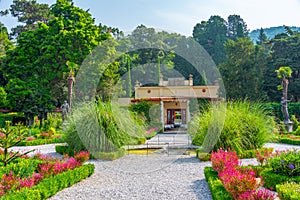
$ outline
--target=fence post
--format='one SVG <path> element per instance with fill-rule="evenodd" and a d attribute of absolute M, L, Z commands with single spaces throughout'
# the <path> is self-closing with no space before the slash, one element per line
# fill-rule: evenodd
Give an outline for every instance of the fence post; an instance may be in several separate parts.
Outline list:
<path fill-rule="evenodd" d="M 148 149 L 149 151 L 148 145 L 148 141 L 147 144 L 147 157 L 148 155 Z"/>

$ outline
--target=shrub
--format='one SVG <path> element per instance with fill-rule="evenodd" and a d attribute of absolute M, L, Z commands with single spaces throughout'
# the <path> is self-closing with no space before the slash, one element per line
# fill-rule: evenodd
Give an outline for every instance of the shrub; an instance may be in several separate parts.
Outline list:
<path fill-rule="evenodd" d="M 94 173 L 94 165 L 92 164 L 86 164 L 82 166 L 74 169 L 75 170 L 69 170 L 52 177 L 45 179 L 38 184 L 30 188 L 24 188 L 19 191 L 15 191 L 6 195 L 1 198 L 4 200 L 27 199 L 33 199 L 37 200 L 46 199 L 51 196 L 55 194 L 59 191 L 76 183 L 90 176 Z"/>
<path fill-rule="evenodd" d="M 255 174 L 251 169 L 241 168 L 237 169 L 235 168 L 228 168 L 218 174 L 226 190 L 231 194 L 234 199 L 239 199 L 241 195 L 248 191 L 250 191 L 254 190 L 259 186 L 257 183 L 256 179 Z"/>
<path fill-rule="evenodd" d="M 16 145 L 22 141 L 26 139 L 24 132 L 22 132 L 22 128 L 20 124 L 16 127 L 11 127 L 11 123 L 10 121 L 6 121 L 6 127 L 0 129 L 0 148 L 4 149 L 3 150 L 0 161 L 5 166 L 16 159 L 33 151 L 35 150 L 28 151 L 21 154 L 18 152 L 10 152 L 9 149 L 10 148 Z"/>
<path fill-rule="evenodd" d="M 116 105 L 112 105 L 111 103 L 104 103 L 99 101 L 97 104 L 93 103 L 83 103 L 73 108 L 72 115 L 68 119 L 68 123 L 66 123 L 65 131 L 66 135 L 66 141 L 70 148 L 77 152 L 82 151 L 89 151 L 93 154 L 97 154 L 100 152 L 111 152 L 118 151 L 119 148 L 134 141 L 138 138 L 142 138 L 145 131 L 144 127 L 137 125 L 131 117 L 131 113 L 127 112 Z"/>
<path fill-rule="evenodd" d="M 39 145 L 48 144 L 61 143 L 65 143 L 65 138 L 53 138 L 49 139 L 36 139 L 28 141 L 27 139 L 27 141 L 23 141 L 15 145 L 16 146 L 32 146 Z"/>
<path fill-rule="evenodd" d="M 296 128 L 296 129 L 293 133 L 294 135 L 299 136 L 300 136 L 300 128 L 299 124 Z M 293 128 L 295 126 L 294 124 Z"/>
<path fill-rule="evenodd" d="M 282 143 L 290 144 L 295 145 L 300 145 L 300 140 L 299 139 L 295 139 L 289 138 L 283 137 L 285 138 L 280 138 L 279 142 Z"/>
<path fill-rule="evenodd" d="M 211 157 L 212 166 L 215 171 L 220 172 L 221 172 L 226 169 L 231 168 L 236 168 L 238 165 L 238 157 L 236 154 L 236 152 L 227 152 L 221 149 L 216 152 L 212 152 Z"/>
<path fill-rule="evenodd" d="M 282 152 L 280 155 L 274 156 L 274 157 L 269 159 L 269 163 L 272 168 L 272 171 L 277 174 L 281 175 L 294 176 L 300 176 L 300 153 L 295 150 L 291 151 Z"/>
<path fill-rule="evenodd" d="M 115 160 L 125 155 L 125 149 L 121 148 L 116 151 L 114 152 L 98 152 L 94 154 L 92 154 L 94 158 L 104 160 L 111 160 L 109 161 Z"/>
<path fill-rule="evenodd" d="M 261 164 L 261 166 L 265 164 L 267 164 L 268 159 L 271 158 L 273 152 L 273 148 L 263 148 L 259 150 L 255 150 L 256 157 L 257 161 Z"/>
<path fill-rule="evenodd" d="M 256 190 L 248 191 L 243 194 L 238 198 L 241 200 L 274 200 L 276 199 L 278 195 L 267 189 L 260 189 Z"/>
<path fill-rule="evenodd" d="M 192 120 L 189 125 L 188 131 L 192 138 L 194 145 L 203 146 L 207 151 L 221 149 L 230 149 L 234 150 L 239 154 L 245 150 L 261 148 L 264 143 L 274 138 L 275 123 L 274 118 L 270 116 L 270 112 L 265 107 L 258 103 L 252 103 L 245 101 L 241 101 L 239 102 L 228 102 L 227 107 L 225 103 L 220 103 L 212 104 L 209 109 L 201 113 Z M 226 112 L 226 117 L 224 113 L 224 112 Z"/>
<path fill-rule="evenodd" d="M 60 155 L 68 154 L 70 156 L 74 156 L 74 150 L 69 148 L 69 146 L 63 145 L 57 145 L 56 144 L 55 149 L 56 152 L 62 154 Z"/>
<path fill-rule="evenodd" d="M 288 183 L 276 186 L 276 190 L 278 193 L 280 197 L 280 199 L 285 200 L 299 200 L 300 196 L 300 184 L 298 184 L 291 182 L 293 183 Z"/>
<path fill-rule="evenodd" d="M 262 170 L 261 176 L 262 174 L 262 179 L 264 182 L 264 187 L 268 188 L 272 188 L 275 189 L 276 187 L 276 185 L 283 184 L 287 182 L 293 182 L 300 183 L 300 177 L 298 176 L 293 177 L 285 175 L 280 175 L 273 172 L 272 169 L 267 169 L 263 171 Z"/>
<path fill-rule="evenodd" d="M 83 163 L 85 162 L 90 158 L 90 154 L 89 152 L 81 151 L 82 152 L 75 153 L 74 157 L 76 161 L 81 162 L 79 163 Z"/>
<path fill-rule="evenodd" d="M 223 185 L 218 176 L 218 172 L 214 171 L 212 167 L 205 167 L 204 170 L 204 174 L 209 186 L 212 196 L 214 200 L 232 200 L 232 198 L 228 192 L 226 190 Z"/>

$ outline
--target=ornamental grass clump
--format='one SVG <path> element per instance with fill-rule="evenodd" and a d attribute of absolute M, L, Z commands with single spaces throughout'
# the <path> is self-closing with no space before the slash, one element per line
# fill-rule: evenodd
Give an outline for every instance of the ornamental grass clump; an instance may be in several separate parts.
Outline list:
<path fill-rule="evenodd" d="M 188 131 L 192 138 L 192 143 L 195 145 L 201 146 L 208 151 L 216 151 L 219 149 L 226 149 L 230 148 L 240 154 L 245 150 L 252 150 L 261 148 L 263 144 L 270 141 L 275 138 L 275 121 L 272 115 L 272 110 L 268 110 L 263 104 L 245 101 L 235 101 L 237 102 L 215 103 L 211 104 L 210 107 L 197 115 L 195 115 L 189 124 Z"/>

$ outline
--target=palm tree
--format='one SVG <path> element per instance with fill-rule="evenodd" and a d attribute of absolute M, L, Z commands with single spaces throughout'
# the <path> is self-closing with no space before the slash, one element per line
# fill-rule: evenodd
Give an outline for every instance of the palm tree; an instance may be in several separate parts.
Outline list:
<path fill-rule="evenodd" d="M 291 132 L 292 130 L 292 123 L 290 120 L 290 118 L 288 112 L 288 102 L 291 100 L 288 100 L 287 95 L 288 89 L 288 85 L 289 83 L 288 78 L 290 78 L 292 74 L 292 70 L 290 67 L 286 66 L 281 66 L 278 70 L 274 71 L 277 73 L 277 77 L 281 79 L 282 79 L 282 83 L 278 88 L 280 91 L 282 88 L 283 96 L 281 102 L 282 107 L 281 110 L 284 117 L 284 122 L 286 126 L 288 132 Z"/>

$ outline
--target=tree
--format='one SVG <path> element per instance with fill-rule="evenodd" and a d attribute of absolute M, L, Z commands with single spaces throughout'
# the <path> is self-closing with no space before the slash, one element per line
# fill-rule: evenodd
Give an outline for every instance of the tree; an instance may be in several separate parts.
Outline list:
<path fill-rule="evenodd" d="M 94 24 L 94 20 L 89 13 L 73 5 L 70 1 L 64 0 L 59 0 L 51 8 L 51 14 L 55 17 L 46 23 L 40 22 L 36 29 L 24 32 L 18 36 L 16 48 L 8 53 L 5 63 L 4 70 L 7 78 L 29 83 L 30 87 L 25 85 L 24 88 L 24 96 L 16 106 L 16 110 L 25 112 L 25 116 L 33 117 L 23 110 L 29 101 L 32 107 L 37 107 L 37 110 L 31 110 L 33 114 L 38 114 L 41 120 L 47 118 L 47 112 L 51 111 L 54 106 L 59 106 L 66 99 L 66 95 L 63 95 L 63 88 L 67 86 L 67 82 L 63 75 L 68 74 L 70 70 L 67 65 L 67 61 L 80 65 L 89 53 L 99 44 L 101 40 L 111 37 L 109 33 L 100 33 L 101 29 Z M 13 90 L 13 86 L 8 88 Z"/>
<path fill-rule="evenodd" d="M 228 34 L 228 38 L 232 40 L 237 40 L 237 38 L 241 38 L 248 37 L 249 33 L 248 29 L 247 28 L 246 22 L 238 15 L 230 15 L 228 18 L 228 26 L 227 30 Z"/>
<path fill-rule="evenodd" d="M 11 50 L 14 47 L 12 42 L 9 39 L 7 29 L 0 21 L 0 68 L 3 63 L 3 61 L 6 55 L 7 51 Z M 1 69 L 0 71 L 0 86 L 4 86 L 7 82 L 4 77 L 3 75 L 3 71 Z"/>
<path fill-rule="evenodd" d="M 278 69 L 281 66 L 289 66 L 293 71 L 290 79 L 289 80 L 290 84 L 289 91 L 290 95 L 293 96 L 294 101 L 299 101 L 300 95 L 299 86 L 300 88 L 300 59 L 299 55 L 300 49 L 300 33 L 294 33 L 291 35 L 288 33 L 277 34 L 276 37 L 268 42 L 267 43 L 271 46 L 270 51 L 270 55 L 267 61 L 267 66 L 266 70 L 264 74 L 264 81 L 265 79 L 264 89 L 267 93 L 270 100 L 279 102 L 281 96 L 278 92 L 276 83 L 278 79 L 274 71 Z"/>
<path fill-rule="evenodd" d="M 263 80 L 263 71 L 265 66 L 264 57 L 265 57 L 259 46 L 255 46 L 252 41 L 248 38 L 237 38 L 237 41 L 230 40 L 224 44 L 225 46 L 228 58 L 229 61 L 224 63 L 220 64 L 220 72 L 221 72 L 226 90 L 226 97 L 233 99 L 246 99 L 244 98 L 255 99 L 253 100 L 264 98 L 264 93 L 262 92 Z"/>
<path fill-rule="evenodd" d="M 288 78 L 291 78 L 292 73 L 292 69 L 290 67 L 286 66 L 283 66 L 281 67 L 277 70 L 275 70 L 276 73 L 278 78 L 282 79 L 282 83 L 278 89 L 282 90 L 283 94 L 283 98 L 286 100 L 288 100 L 287 91 L 288 93 L 288 85 L 289 83 Z"/>
<path fill-rule="evenodd" d="M 282 113 L 284 117 L 284 122 L 286 126 L 288 132 L 292 132 L 292 123 L 290 120 L 290 118 L 288 112 L 288 102 L 290 101 L 287 97 L 288 87 L 289 81 L 288 83 L 288 78 L 290 78 L 292 74 L 292 70 L 290 67 L 286 66 L 282 66 L 277 70 L 275 71 L 277 75 L 277 77 L 281 79 L 282 81 L 281 85 L 277 88 L 282 89 L 283 93 L 283 96 L 281 102 L 282 108 L 281 106 Z"/>
<path fill-rule="evenodd" d="M 40 4 L 35 1 L 37 0 L 13 0 L 13 2 L 9 9 L 10 10 L 2 11 L 2 13 L 6 14 L 10 13 L 13 17 L 17 17 L 18 21 L 22 24 L 12 28 L 10 36 L 13 38 L 15 38 L 23 32 L 36 29 L 38 26 L 38 22 L 41 22 L 46 23 L 53 17 L 50 13 L 50 9 L 48 4 Z"/>
<path fill-rule="evenodd" d="M 263 28 L 261 28 L 259 34 L 258 39 L 259 40 L 255 42 L 259 45 L 261 45 L 267 41 L 268 39 L 265 33 Z"/>
<path fill-rule="evenodd" d="M 226 55 L 224 47 L 224 44 L 227 39 L 227 23 L 224 19 L 219 16 L 211 16 L 207 22 L 204 21 L 199 24 L 196 24 L 196 25 L 193 30 L 193 38 L 197 41 L 198 41 L 200 45 L 202 45 L 211 56 L 217 65 L 222 62 L 226 61 Z"/>

